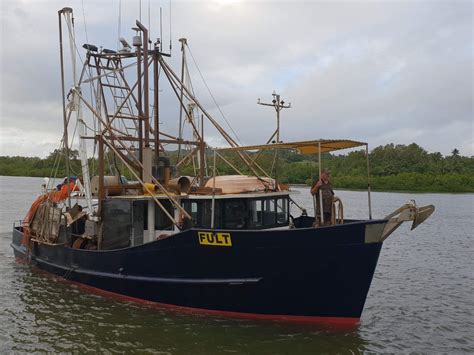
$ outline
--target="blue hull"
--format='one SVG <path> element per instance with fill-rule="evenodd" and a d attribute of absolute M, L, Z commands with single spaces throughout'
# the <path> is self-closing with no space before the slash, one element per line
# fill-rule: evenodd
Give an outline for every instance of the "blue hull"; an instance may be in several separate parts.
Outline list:
<path fill-rule="evenodd" d="M 142 300 L 214 313 L 292 320 L 313 321 L 325 319 L 353 323 L 358 321 L 362 312 L 377 263 L 382 243 L 366 241 L 366 225 L 385 225 L 385 220 L 357 222 L 322 228 L 306 228 L 286 230 L 258 231 L 228 231 L 233 246 L 209 245 L 200 244 L 199 230 L 192 229 L 181 232 L 169 238 L 134 247 L 108 251 L 73 249 L 68 247 L 35 243 L 28 257 L 38 268 L 73 281 L 102 290 Z M 16 258 L 26 259 L 27 249 L 21 245 L 22 233 L 20 228 L 14 228 L 12 244 Z"/>

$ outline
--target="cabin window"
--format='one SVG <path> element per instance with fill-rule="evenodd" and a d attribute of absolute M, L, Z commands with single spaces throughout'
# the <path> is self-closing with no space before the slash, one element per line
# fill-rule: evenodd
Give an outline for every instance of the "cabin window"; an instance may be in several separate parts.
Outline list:
<path fill-rule="evenodd" d="M 192 201 L 188 200 L 183 202 L 183 206 L 186 211 L 190 214 L 196 227 L 207 228 L 211 228 L 212 204 L 212 200 L 204 200 Z M 215 211 L 214 228 L 220 228 L 220 203 L 217 199 L 215 202 Z"/>
<path fill-rule="evenodd" d="M 156 204 L 155 205 L 155 229 L 157 230 L 161 230 L 168 229 L 173 227 L 173 223 L 170 219 L 161 208 L 161 207 Z M 172 216 L 174 215 L 174 209 L 171 203 L 171 201 L 167 200 L 160 200 L 161 203 L 168 213 Z"/>
<path fill-rule="evenodd" d="M 197 219 L 198 207 L 197 202 L 191 202 L 191 213 L 193 216 L 193 218 Z"/>
<path fill-rule="evenodd" d="M 130 246 L 130 242 L 132 223 L 132 205 L 130 201 L 110 199 L 104 201 L 103 212 L 104 227 L 103 231 L 102 248 L 108 250 L 123 248 Z"/>
<path fill-rule="evenodd" d="M 258 199 L 224 199 L 215 201 L 215 212 L 214 228 L 235 229 L 255 228 L 256 229 L 276 227 L 288 224 L 289 208 L 287 197 L 271 198 L 267 198 Z M 183 201 L 183 206 L 193 219 L 196 227 L 207 228 L 211 228 L 212 206 L 212 200 L 202 200 L 195 201 L 189 200 Z"/>
<path fill-rule="evenodd" d="M 280 224 L 284 224 L 288 223 L 288 199 L 284 198 L 278 198 L 277 201 L 276 211 L 277 213 L 277 223 Z"/>
<path fill-rule="evenodd" d="M 184 203 L 184 207 L 187 212 L 189 213 L 192 218 L 194 222 L 198 222 L 198 216 L 199 218 L 198 211 L 198 203 L 195 201 L 185 201 Z"/>
<path fill-rule="evenodd" d="M 169 218 L 165 213 L 160 206 L 155 203 L 154 209 L 155 207 L 155 230 L 162 230 L 171 228 L 173 225 L 172 221 Z M 139 201 L 139 203 L 143 209 L 143 229 L 148 231 L 148 201 Z M 174 212 L 173 206 L 172 206 L 170 201 L 166 200 L 161 200 L 160 202 L 170 215 L 173 216 Z"/>
<path fill-rule="evenodd" d="M 288 205 L 288 200 L 285 196 L 284 198 L 273 199 L 253 200 L 249 201 L 249 216 L 250 226 L 255 227 L 262 227 L 260 226 L 270 227 L 280 225 L 286 225 L 288 222 L 288 216 L 289 212 Z"/>
<path fill-rule="evenodd" d="M 261 200 L 250 200 L 249 203 L 249 215 L 250 213 L 249 225 L 252 227 L 259 227 L 263 225 L 263 201 Z"/>
<path fill-rule="evenodd" d="M 246 210 L 245 201 L 236 199 L 230 199 L 225 201 L 224 208 L 224 228 L 235 229 L 240 229 L 245 227 L 246 215 Z"/>
<path fill-rule="evenodd" d="M 206 200 L 201 203 L 202 211 L 202 220 L 198 221 L 198 225 L 203 227 L 206 228 L 211 228 L 212 210 L 212 201 L 210 200 Z M 219 218 L 220 214 L 220 203 L 219 201 L 215 201 L 214 214 L 214 228 L 219 228 L 220 224 Z"/>
<path fill-rule="evenodd" d="M 202 220 L 198 222 L 198 226 L 199 226 L 206 228 L 210 228 L 211 226 L 212 212 L 212 201 L 203 201 L 201 205 L 202 209 Z"/>
<path fill-rule="evenodd" d="M 263 224 L 266 226 L 270 226 L 275 225 L 276 221 L 275 208 L 275 200 L 271 200 L 269 199 L 264 201 Z"/>

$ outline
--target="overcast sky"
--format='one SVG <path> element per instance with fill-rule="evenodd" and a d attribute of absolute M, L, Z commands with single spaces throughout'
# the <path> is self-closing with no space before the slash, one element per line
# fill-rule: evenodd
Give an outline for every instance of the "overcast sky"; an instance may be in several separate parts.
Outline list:
<path fill-rule="evenodd" d="M 171 1 L 172 66 L 178 71 L 180 55 L 178 38 L 186 37 L 198 65 L 223 112 L 244 144 L 264 143 L 275 129 L 274 110 L 256 104 L 257 97 L 269 102 L 274 89 L 293 107 L 282 112 L 282 141 L 324 138 L 347 138 L 369 142 L 371 147 L 390 143 L 401 144 L 417 143 L 430 152 L 438 151 L 447 156 L 456 147 L 463 155 L 474 156 L 473 127 L 473 6 L 471 1 L 350 1 L 346 2 L 242 1 L 221 0 L 217 1 Z M 77 43 L 81 46 L 87 40 L 96 45 L 115 49 L 117 45 L 119 1 L 78 0 L 62 1 L 23 1 L 1 0 L 0 119 L 0 155 L 44 156 L 57 147 L 62 133 L 62 121 L 57 22 L 57 10 L 66 5 L 75 10 Z M 148 6 L 150 10 L 152 38 L 158 37 L 160 5 L 163 13 L 163 38 L 167 48 L 170 36 L 170 1 L 142 1 L 142 22 L 148 26 Z M 134 20 L 139 17 L 139 1 L 121 1 L 121 36 L 131 39 Z M 227 126 L 211 99 L 191 61 L 190 67 L 198 96 L 218 121 Z M 163 126 L 172 130 L 177 126 L 177 102 L 164 93 L 161 101 Z M 219 144 L 220 140 L 209 130 L 211 144 Z"/>

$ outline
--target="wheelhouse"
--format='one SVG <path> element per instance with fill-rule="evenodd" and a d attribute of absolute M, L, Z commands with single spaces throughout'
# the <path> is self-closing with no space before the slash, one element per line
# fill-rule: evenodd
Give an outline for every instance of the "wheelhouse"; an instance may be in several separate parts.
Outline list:
<path fill-rule="evenodd" d="M 288 192 L 277 192 L 273 193 L 245 194 L 214 196 L 214 229 L 265 229 L 289 226 L 289 196 Z M 192 217 L 195 227 L 202 228 L 212 228 L 211 224 L 212 216 L 212 196 L 189 195 L 189 198 L 183 199 L 182 204 L 184 208 Z"/>
<path fill-rule="evenodd" d="M 259 193 L 227 195 L 189 195 L 181 199 L 181 206 L 191 215 L 192 220 L 185 219 L 182 229 L 196 228 L 211 229 L 244 230 L 256 230 L 278 228 L 283 228 L 289 225 L 290 198 L 288 192 L 273 192 L 271 193 Z M 118 196 L 104 200 L 103 213 L 103 220 L 105 221 L 101 243 L 102 249 L 108 250 L 140 245 L 153 240 L 158 237 L 169 236 L 177 231 L 162 209 L 154 208 L 154 203 L 149 196 L 128 198 L 123 196 Z M 174 215 L 178 213 L 167 199 L 161 196 L 160 201 L 169 214 Z M 212 228 L 212 205 L 214 197 L 214 228 Z"/>

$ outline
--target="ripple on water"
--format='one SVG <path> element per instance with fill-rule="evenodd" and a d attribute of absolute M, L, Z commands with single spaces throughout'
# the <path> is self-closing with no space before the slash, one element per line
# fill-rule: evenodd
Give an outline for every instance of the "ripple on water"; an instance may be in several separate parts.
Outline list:
<path fill-rule="evenodd" d="M 233 320 L 176 313 L 155 308 L 115 300 L 88 293 L 80 288 L 15 263 L 9 244 L 11 220 L 23 214 L 31 200 L 31 192 L 14 197 L 22 199 L 15 204 L 13 196 L 5 197 L 12 207 L 7 211 L 3 206 L 0 220 L 4 233 L 0 233 L 0 353 L 53 352 L 103 353 L 108 352 L 177 354 L 242 353 L 282 354 L 383 352 L 388 353 L 435 353 L 474 352 L 474 298 L 474 265 L 472 237 L 472 195 L 419 194 L 414 197 L 420 204 L 435 203 L 437 210 L 431 219 L 410 234 L 407 228 L 402 228 L 384 244 L 368 297 L 360 326 L 352 331 L 336 331 L 330 328 L 243 320 Z M 373 207 L 378 216 L 387 214 L 410 198 L 414 194 L 397 194 L 373 193 Z M 366 193 L 338 191 L 338 195 L 344 199 L 346 211 L 364 211 L 363 203 Z M 23 184 L 16 179 L 15 186 L 24 192 L 33 186 L 30 178 Z M 305 200 L 306 190 L 297 196 L 303 204 L 312 205 Z"/>

